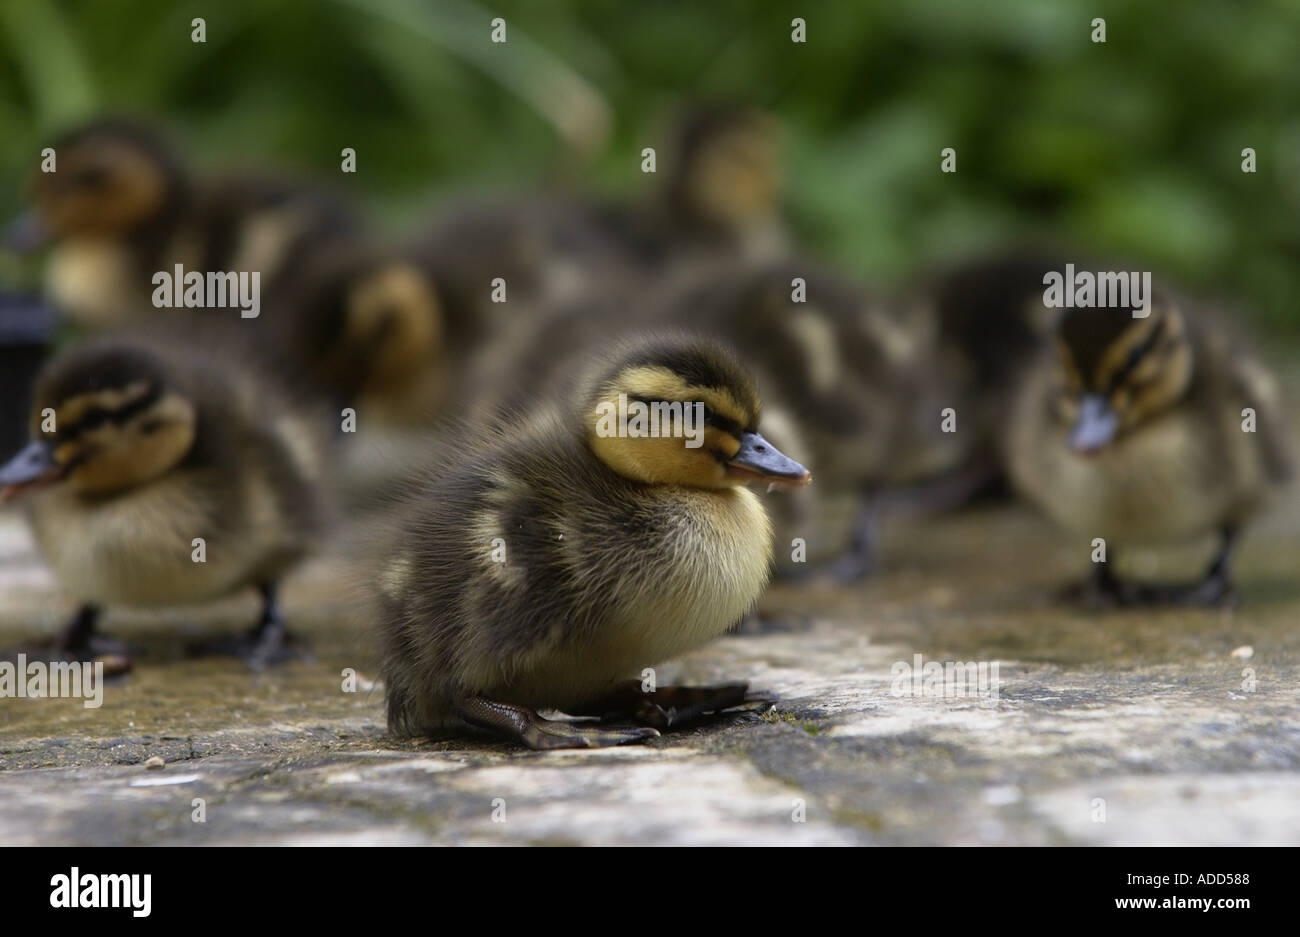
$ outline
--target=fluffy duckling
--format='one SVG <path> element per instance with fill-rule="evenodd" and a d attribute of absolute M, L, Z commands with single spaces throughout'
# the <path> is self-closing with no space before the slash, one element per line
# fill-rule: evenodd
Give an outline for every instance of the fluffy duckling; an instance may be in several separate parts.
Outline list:
<path fill-rule="evenodd" d="M 516 330 L 496 347 L 485 350 L 472 370 L 467 397 L 485 401 L 479 419 L 524 408 L 537 386 L 572 387 L 576 379 L 575 358 L 631 329 L 668 325 L 705 331 L 735 348 L 752 371 L 764 403 L 766 432 L 778 447 L 809 467 L 817 475 L 816 500 L 811 491 L 777 499 L 773 507 L 782 543 L 801 537 L 807 544 L 810 565 L 782 562 L 782 573 L 802 573 L 813 567 L 839 581 L 852 581 L 869 574 L 874 565 L 876 509 L 883 493 L 941 476 L 964 459 L 969 435 L 943 432 L 942 409 L 954 401 L 941 373 L 930 365 L 929 333 L 916 330 L 901 312 L 820 265 L 799 258 L 774 261 L 693 265 L 632 297 L 625 291 L 590 296 L 538 318 L 530 328 Z M 848 531 L 829 530 L 817 519 L 831 496 L 849 502 L 854 519 Z"/>
<path fill-rule="evenodd" d="M 359 227 L 352 209 L 331 195 L 290 180 L 253 173 L 236 173 L 207 180 L 196 179 L 171 144 L 150 127 L 110 117 L 78 127 L 54 142 L 56 171 L 34 173 L 29 189 L 31 208 L 5 230 L 4 245 L 20 252 L 51 246 L 46 276 L 49 297 L 79 323 L 96 329 L 139 320 L 151 307 L 154 274 L 182 264 L 188 271 L 259 271 L 264 295 L 317 245 Z"/>
<path fill-rule="evenodd" d="M 677 335 L 636 341 L 589 358 L 576 394 L 537 405 L 517 420 L 467 440 L 446 463 L 415 489 L 385 541 L 376 575 L 390 731 L 407 736 L 476 728 L 539 748 L 606 746 L 643 739 L 690 718 L 743 702 L 745 686 L 640 689 L 628 677 L 712 640 L 742 619 L 764 589 L 772 557 L 772 530 L 759 499 L 744 486 L 750 481 L 805 484 L 810 474 L 758 435 L 760 400 L 750 377 L 729 351 L 707 340 Z M 655 436 L 641 433 L 633 415 L 621 436 L 615 415 L 633 405 L 676 411 Z M 577 715 L 626 716 L 641 724 L 636 729 L 585 725 L 542 718 L 541 707 Z"/>
<path fill-rule="evenodd" d="M 216 361 L 209 353 L 124 339 L 96 341 L 63 354 L 47 366 L 35 385 L 30 444 L 0 469 L 0 490 L 4 501 L 21 496 L 37 545 L 62 588 L 81 603 L 81 610 L 50 650 L 51 656 L 72 659 L 122 653 L 122 647 L 95 634 L 96 620 L 104 606 L 154 607 L 203 602 L 254 586 L 262 592 L 263 612 L 255 629 L 236 640 L 213 642 L 207 650 L 239 653 L 258 667 L 285 659 L 292 651 L 276 601 L 277 583 L 316 542 L 323 525 L 322 455 L 311 427 L 269 385 L 231 360 Z"/>
<path fill-rule="evenodd" d="M 1029 375 L 1017 399 L 1009 436 L 1008 468 L 1015 486 L 1062 527 L 1082 538 L 1106 540 L 1106 561 L 1095 564 L 1091 591 L 1095 600 L 1118 603 L 1220 603 L 1232 600 L 1231 556 L 1239 531 L 1264 502 L 1271 489 L 1290 476 L 1290 463 L 1273 380 L 1208 322 L 1195 320 L 1171 297 L 1157 293 L 1146 317 L 1135 317 L 1131 308 L 1086 308 L 1066 310 L 1057 327 L 1055 356 L 1046 356 Z M 1122 582 L 1111 572 L 1117 550 L 1130 545 L 1168 546 L 1214 536 L 1218 550 L 1201 580 L 1188 586 L 1163 587 Z"/>

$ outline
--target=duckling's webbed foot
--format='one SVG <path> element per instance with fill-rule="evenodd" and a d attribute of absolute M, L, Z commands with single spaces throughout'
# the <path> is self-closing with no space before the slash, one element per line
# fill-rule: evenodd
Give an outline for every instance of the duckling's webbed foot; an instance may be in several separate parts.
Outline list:
<path fill-rule="evenodd" d="M 103 663 L 105 676 L 116 676 L 131 671 L 132 657 L 140 652 L 139 648 L 96 632 L 96 627 L 101 611 L 96 605 L 83 605 L 56 639 L 27 647 L 0 653 L 0 659 L 13 660 L 20 652 L 29 660 L 40 660 L 48 662 L 98 661 Z"/>
<path fill-rule="evenodd" d="M 622 727 L 588 726 L 543 718 L 527 707 L 495 701 L 481 696 L 455 694 L 452 700 L 453 708 L 458 716 L 472 726 L 525 745 L 534 750 L 546 750 L 564 748 L 597 748 L 610 747 L 657 737 L 659 733 L 656 729 L 647 727 Z"/>
<path fill-rule="evenodd" d="M 191 656 L 233 656 L 241 658 L 254 670 L 262 670 L 308 656 L 306 645 L 287 630 L 279 609 L 277 587 L 273 584 L 262 584 L 259 588 L 263 597 L 263 611 L 258 624 L 245 633 L 210 637 L 191 644 L 188 649 Z"/>
<path fill-rule="evenodd" d="M 594 715 L 606 720 L 630 719 L 635 722 L 663 731 L 680 727 L 704 717 L 757 700 L 748 694 L 748 683 L 743 683 L 714 686 L 664 686 L 648 692 L 643 690 L 639 681 L 632 680 L 619 684 L 608 694 L 583 707 L 579 715 Z"/>

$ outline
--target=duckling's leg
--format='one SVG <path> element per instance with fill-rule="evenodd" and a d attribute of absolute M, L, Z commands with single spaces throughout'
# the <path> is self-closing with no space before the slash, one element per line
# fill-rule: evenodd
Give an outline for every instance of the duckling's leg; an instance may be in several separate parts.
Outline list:
<path fill-rule="evenodd" d="M 67 660 L 84 660 L 105 659 L 107 674 L 123 673 L 131 669 L 131 656 L 140 652 L 139 648 L 117 639 L 98 633 L 96 629 L 102 610 L 98 605 L 86 604 L 81 607 L 56 640 L 53 646 L 54 657 Z"/>
<path fill-rule="evenodd" d="M 879 528 L 877 499 L 869 494 L 865 499 L 854 522 L 848 547 L 827 569 L 831 577 L 837 583 L 846 584 L 856 582 L 869 576 L 876 569 Z"/>
<path fill-rule="evenodd" d="M 128 672 L 132 668 L 131 656 L 140 650 L 124 642 L 96 633 L 96 626 L 102 610 L 97 606 L 85 603 L 56 638 L 32 648 L 22 648 L 21 652 L 28 658 L 49 661 L 100 661 L 105 664 L 105 676 L 114 676 Z M 0 653 L 0 659 L 12 660 L 20 650 Z"/>
<path fill-rule="evenodd" d="M 1114 575 L 1109 561 L 1094 563 L 1090 585 L 1085 591 L 1085 598 L 1093 604 L 1134 606 L 1139 605 L 1193 605 L 1224 606 L 1233 604 L 1236 598 L 1231 575 L 1231 562 L 1238 536 L 1237 528 L 1226 527 L 1222 530 L 1219 550 L 1202 578 L 1189 585 L 1167 585 L 1124 582 Z"/>
<path fill-rule="evenodd" d="M 245 658 L 255 670 L 279 664 L 302 656 L 304 650 L 296 639 L 288 632 L 279 609 L 277 584 L 263 583 L 258 586 L 263 598 L 263 612 L 260 620 L 249 636 L 250 646 Z"/>
<path fill-rule="evenodd" d="M 1214 605 L 1227 605 L 1235 603 L 1236 595 L 1232 580 L 1231 565 L 1238 539 L 1239 530 L 1234 527 L 1226 527 L 1221 530 L 1221 538 L 1218 552 L 1207 570 L 1203 580 L 1193 588 L 1193 599 L 1201 604 Z"/>
<path fill-rule="evenodd" d="M 524 744 L 535 751 L 562 748 L 600 748 L 614 746 L 659 736 L 659 731 L 650 727 L 618 728 L 586 726 L 543 718 L 527 707 L 491 700 L 481 696 L 456 693 L 452 698 L 452 706 L 457 715 L 470 725 Z"/>
<path fill-rule="evenodd" d="M 1215 557 L 1200 580 L 1189 585 L 1163 586 L 1159 585 L 1141 586 L 1135 588 L 1135 602 L 1150 604 L 1177 605 L 1228 606 L 1235 604 L 1236 594 L 1232 583 L 1231 563 L 1238 537 L 1238 530 L 1233 527 L 1225 527 L 1220 532 L 1220 545 Z"/>
<path fill-rule="evenodd" d="M 630 680 L 618 684 L 607 694 L 581 707 L 574 715 L 593 715 L 608 720 L 629 718 L 638 723 L 664 731 L 748 702 L 760 702 L 762 698 L 749 696 L 747 683 L 730 684 L 715 686 L 664 686 L 648 692 L 642 689 L 640 681 Z"/>
<path fill-rule="evenodd" d="M 191 645 L 189 651 L 192 656 L 224 655 L 240 657 L 257 671 L 305 656 L 305 648 L 286 628 L 279 609 L 277 585 L 273 583 L 261 583 L 259 588 L 263 601 L 263 610 L 258 624 L 245 633 L 231 636 L 224 635 L 202 640 Z"/>
<path fill-rule="evenodd" d="M 792 574 L 792 578 L 799 580 L 825 578 L 836 584 L 849 584 L 866 578 L 875 570 L 877 561 L 878 513 L 877 498 L 867 494 L 854 521 L 848 544 L 843 552 L 833 560 L 819 565 L 805 574 Z"/>

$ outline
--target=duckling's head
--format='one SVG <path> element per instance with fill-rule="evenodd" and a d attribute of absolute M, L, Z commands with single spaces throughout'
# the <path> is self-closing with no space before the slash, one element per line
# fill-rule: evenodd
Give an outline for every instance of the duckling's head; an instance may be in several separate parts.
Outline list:
<path fill-rule="evenodd" d="M 31 208 L 12 223 L 4 233 L 4 245 L 18 251 L 34 250 L 49 242 L 70 238 L 124 238 L 163 217 L 181 201 L 186 186 L 178 159 L 165 142 L 147 127 L 118 119 L 106 119 L 78 127 L 54 143 L 54 172 L 36 171 L 29 185 Z"/>
<path fill-rule="evenodd" d="M 642 483 L 678 485 L 708 489 L 724 489 L 756 481 L 800 485 L 811 481 L 808 470 L 779 451 L 758 433 L 761 404 L 752 379 L 731 352 L 714 341 L 686 335 L 669 335 L 631 343 L 624 348 L 588 382 L 582 409 L 588 442 L 597 457 L 619 474 Z"/>
<path fill-rule="evenodd" d="M 782 186 L 777 127 L 770 115 L 756 109 L 727 105 L 700 106 L 688 114 L 678 127 L 674 164 L 668 177 L 671 196 L 679 206 L 699 221 L 726 229 L 737 229 L 758 223 L 776 214 Z"/>
<path fill-rule="evenodd" d="M 31 426 L 33 442 L 0 468 L 0 501 L 51 484 L 65 485 L 81 496 L 108 495 L 141 485 L 168 472 L 190 453 L 196 436 L 197 410 L 194 402 L 176 387 L 165 365 L 150 351 L 126 344 L 110 343 L 83 347 L 53 361 L 37 381 Z"/>
<path fill-rule="evenodd" d="M 1192 376 L 1193 355 L 1183 316 L 1171 299 L 1156 293 L 1146 317 L 1135 318 L 1131 307 L 1071 309 L 1064 314 L 1057 326 L 1061 415 L 1072 425 L 1068 438 L 1070 447 L 1084 455 L 1099 452 L 1115 440 L 1173 405 L 1185 394 Z"/>
<path fill-rule="evenodd" d="M 347 392 L 398 392 L 436 363 L 444 341 L 444 310 L 433 277 L 419 265 L 396 252 L 380 249 L 357 249 L 351 246 L 332 251 L 321 257 L 307 278 L 312 282 L 304 298 L 306 308 L 300 318 L 298 340 L 323 385 Z"/>

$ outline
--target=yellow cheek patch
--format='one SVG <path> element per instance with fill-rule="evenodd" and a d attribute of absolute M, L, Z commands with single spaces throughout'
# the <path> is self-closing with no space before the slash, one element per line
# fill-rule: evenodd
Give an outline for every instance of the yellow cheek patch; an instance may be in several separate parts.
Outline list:
<path fill-rule="evenodd" d="M 53 453 L 54 460 L 60 465 L 65 466 L 75 462 L 81 451 L 81 446 L 76 443 L 65 443 L 56 447 Z"/>
<path fill-rule="evenodd" d="M 740 442 L 731 434 L 715 427 L 709 427 L 705 430 L 703 448 L 710 452 L 722 452 L 728 457 L 734 456 L 740 447 Z"/>
<path fill-rule="evenodd" d="M 406 373 L 424 364 L 432 357 L 433 349 L 441 340 L 441 320 L 439 304 L 426 278 L 410 264 L 393 264 L 365 279 L 355 286 L 348 296 L 347 340 L 366 342 L 377 336 L 382 327 L 389 329 L 373 363 L 375 372 L 382 375 L 395 372 Z"/>
<path fill-rule="evenodd" d="M 74 425 L 88 412 L 94 409 L 114 411 L 129 405 L 145 396 L 149 391 L 149 384 L 144 381 L 136 381 L 123 388 L 114 388 L 78 395 L 66 400 L 57 408 L 55 416 L 56 432 L 62 427 Z"/>

